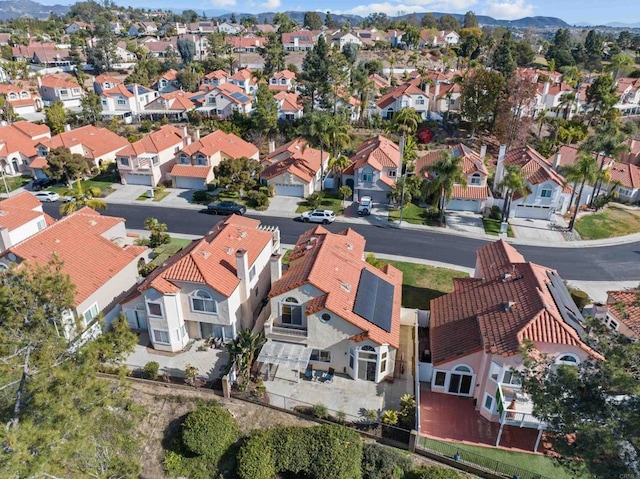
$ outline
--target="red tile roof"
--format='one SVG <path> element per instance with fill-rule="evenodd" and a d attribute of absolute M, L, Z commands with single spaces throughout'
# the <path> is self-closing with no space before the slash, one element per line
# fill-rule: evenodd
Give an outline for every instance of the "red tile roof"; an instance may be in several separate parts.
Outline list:
<path fill-rule="evenodd" d="M 551 274 L 558 274 L 553 270 L 527 261 L 511 246 L 500 240 L 480 249 L 477 254 L 479 267 L 474 278 L 457 279 L 454 283 L 454 291 L 431 301 L 431 349 L 433 364 L 437 365 L 479 351 L 507 356 L 518 354 L 526 339 L 535 342 L 579 347 L 595 358 L 602 357 L 582 341 L 578 332 L 564 320 L 556 303 L 550 290 Z"/>
<path fill-rule="evenodd" d="M 400 155 L 399 146 L 383 136 L 379 135 L 364 142 L 350 158 L 352 162 L 350 166 L 345 170 L 344 174 L 352 174 L 357 169 L 361 168 L 366 164 L 381 172 L 383 168 L 397 168 L 400 162 Z"/>
<path fill-rule="evenodd" d="M 274 95 L 274 99 L 279 102 L 282 102 L 280 106 L 280 110 L 286 112 L 297 112 L 303 110 L 300 99 L 299 94 L 294 93 L 290 92 L 280 92 Z"/>
<path fill-rule="evenodd" d="M 637 165 L 616 162 L 608 169 L 611 181 L 614 182 L 620 182 L 620 184 L 627 188 L 635 189 L 640 187 L 640 169 Z"/>
<path fill-rule="evenodd" d="M 370 339 L 379 344 L 389 344 L 397 349 L 399 343 L 400 309 L 402 275 L 400 271 L 389 265 L 382 270 L 375 268 L 362 259 L 366 242 L 363 236 L 349 229 L 335 235 L 319 225 L 300 235 L 290 257 L 290 266 L 284 273 L 281 279 L 272 286 L 270 297 L 286 293 L 304 285 L 309 284 L 323 292 L 320 296 L 307 303 L 307 312 L 316 312 L 322 309 L 330 311 L 367 333 Z M 353 312 L 361 274 L 364 269 L 394 286 L 393 298 L 389 298 L 393 303 L 391 332 L 388 332 Z"/>
<path fill-rule="evenodd" d="M 394 103 L 395 103 L 396 99 L 403 96 L 426 96 L 426 93 L 410 82 L 408 82 L 392 89 L 378 100 L 377 105 L 381 110 Z"/>
<path fill-rule="evenodd" d="M 41 83 L 43 87 L 54 88 L 80 88 L 79 84 L 72 81 L 72 76 L 52 75 L 46 75 L 41 78 Z"/>
<path fill-rule="evenodd" d="M 465 175 L 470 175 L 475 173 L 479 173 L 485 176 L 489 174 L 483 160 L 478 153 L 474 152 L 472 149 L 461 143 L 441 149 L 430 151 L 415 161 L 415 171 L 419 173 L 424 169 L 430 166 L 436 161 L 443 158 L 444 154 L 449 153 L 453 158 L 462 157 L 462 170 Z"/>
<path fill-rule="evenodd" d="M 173 177 L 183 177 L 198 178 L 207 179 L 211 172 L 212 168 L 211 166 L 197 166 L 191 165 L 175 164 L 172 168 L 170 175 Z"/>
<path fill-rule="evenodd" d="M 227 156 L 231 158 L 254 157 L 258 154 L 258 148 L 232 133 L 226 133 L 221 130 L 217 130 L 182 149 L 183 152 L 190 156 L 200 152 L 209 158 L 218 152 L 222 152 Z"/>
<path fill-rule="evenodd" d="M 626 326 L 634 333 L 636 337 L 640 338 L 640 289 L 632 289 L 628 290 L 608 291 L 608 297 L 607 302 L 609 314 L 613 316 L 620 322 Z"/>
<path fill-rule="evenodd" d="M 124 84 L 117 84 L 114 87 L 106 90 L 103 90 L 101 94 L 108 97 L 121 95 L 125 97 L 125 98 L 129 98 L 133 97 L 133 93 L 128 90 Z"/>
<path fill-rule="evenodd" d="M 0 157 L 6 157 L 11 154 L 19 152 L 23 156 L 30 158 L 35 157 L 37 153 L 35 147 L 36 141 L 32 139 L 33 131 L 29 132 L 27 128 L 23 128 L 25 122 L 18 122 L 13 124 L 5 126 L 0 126 Z"/>
<path fill-rule="evenodd" d="M 62 147 L 71 148 L 78 145 L 83 145 L 87 151 L 84 156 L 87 158 L 95 159 L 112 152 L 117 151 L 129 145 L 128 140 L 120 136 L 105 128 L 99 128 L 92 125 L 88 125 L 70 131 L 66 131 L 46 140 L 39 142 L 51 149 Z"/>
<path fill-rule="evenodd" d="M 12 253 L 22 260 L 43 266 L 55 256 L 63 262 L 62 271 L 70 276 L 71 282 L 76 285 L 75 306 L 77 306 L 93 294 L 126 267 L 137 260 L 148 248 L 141 246 L 127 246 L 123 248 L 103 235 L 116 225 L 125 221 L 121 218 L 103 216 L 86 207 L 54 223 L 50 226 L 5 251 L 2 255 Z"/>
<path fill-rule="evenodd" d="M 549 165 L 553 166 L 558 153 L 560 156 L 559 167 L 564 167 L 574 165 L 580 152 L 577 146 L 567 145 L 562 145 L 556 154 L 550 156 L 546 161 Z M 597 159 L 599 165 L 602 161 L 602 156 L 595 152 L 591 155 Z M 607 156 L 605 159 L 605 165 L 611 164 L 615 159 Z"/>
<path fill-rule="evenodd" d="M 520 168 L 525 178 L 530 184 L 535 185 L 548 181 L 552 181 L 559 185 L 564 187 L 564 192 L 571 192 L 570 186 L 564 186 L 565 182 L 564 177 L 552 169 L 546 158 L 542 157 L 537 151 L 529 146 L 512 150 L 505 154 L 504 163 L 510 165 L 514 165 Z"/>
<path fill-rule="evenodd" d="M 200 283 L 206 284 L 226 297 L 230 296 L 240 283 L 236 267 L 236 251 L 246 250 L 249 270 L 258 257 L 272 242 L 272 233 L 259 229 L 260 221 L 234 215 L 218 223 L 213 230 L 201 239 L 192 241 L 189 245 L 172 257 L 162 266 L 153 271 L 138 287 L 138 292 L 152 288 L 164 294 L 180 292 L 180 282 Z"/>
<path fill-rule="evenodd" d="M 0 202 L 0 229 L 5 228 L 10 231 L 20 227 L 39 217 L 43 217 L 47 216 L 42 210 L 42 203 L 29 192 L 21 192 Z"/>
<path fill-rule="evenodd" d="M 321 168 L 321 163 L 326 162 L 329 156 L 327 152 L 323 152 L 322 157 L 323 161 L 321 162 L 321 151 L 307 146 L 307 141 L 301 138 L 297 138 L 275 150 L 266 157 L 262 162 L 265 167 L 260 176 L 269 179 L 279 176 L 286 172 L 294 175 L 308 183 L 312 181 Z"/>
<path fill-rule="evenodd" d="M 158 153 L 170 148 L 183 145 L 183 131 L 171 125 L 164 125 L 159 129 L 152 132 L 150 134 L 135 142 L 130 144 L 118 152 L 118 156 L 129 156 L 129 157 L 141 155 L 147 153 Z"/>

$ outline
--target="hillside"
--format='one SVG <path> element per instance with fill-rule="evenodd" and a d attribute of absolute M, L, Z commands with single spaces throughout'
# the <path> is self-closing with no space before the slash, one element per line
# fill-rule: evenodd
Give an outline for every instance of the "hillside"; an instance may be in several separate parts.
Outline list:
<path fill-rule="evenodd" d="M 67 13 L 69 9 L 69 6 L 59 5 L 45 5 L 29 0 L 0 0 L 0 20 L 22 17 L 40 18 L 45 19 L 49 17 L 52 12 L 58 15 L 63 15 Z"/>

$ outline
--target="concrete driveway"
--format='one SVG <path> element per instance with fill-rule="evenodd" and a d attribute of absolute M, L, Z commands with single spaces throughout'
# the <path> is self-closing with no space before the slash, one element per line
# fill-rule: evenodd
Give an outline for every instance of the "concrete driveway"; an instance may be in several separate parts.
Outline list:
<path fill-rule="evenodd" d="M 448 229 L 458 232 L 469 233 L 481 236 L 485 236 L 485 233 L 481 215 L 473 212 L 446 212 L 446 225 Z"/>
<path fill-rule="evenodd" d="M 509 222 L 516 238 L 521 240 L 543 244 L 553 244 L 564 243 L 565 239 L 560 231 L 551 228 L 551 222 L 547 220 L 519 218 L 511 218 Z M 560 227 L 566 227 L 564 220 L 558 216 L 555 223 Z"/>
<path fill-rule="evenodd" d="M 289 217 L 293 218 L 299 215 L 295 213 L 295 212 L 299 205 L 304 199 L 295 197 L 279 196 L 273 196 L 275 197 L 269 198 L 270 204 L 266 212 L 270 215 L 284 217 Z"/>

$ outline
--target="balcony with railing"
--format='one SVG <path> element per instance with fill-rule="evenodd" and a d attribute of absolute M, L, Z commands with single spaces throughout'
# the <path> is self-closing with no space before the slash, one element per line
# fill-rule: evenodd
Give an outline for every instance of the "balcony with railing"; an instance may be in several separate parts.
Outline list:
<path fill-rule="evenodd" d="M 270 318 L 264 322 L 264 331 L 266 336 L 271 339 L 286 339 L 288 341 L 305 341 L 308 337 L 308 332 L 307 328 L 296 326 L 292 326 L 280 323 L 278 318 Z"/>
<path fill-rule="evenodd" d="M 540 429 L 546 428 L 546 424 L 535 416 L 533 414 L 533 410 L 534 404 L 530 397 L 519 388 L 515 388 L 505 384 L 499 383 L 499 387 L 497 396 L 498 404 L 498 409 L 500 412 L 500 420 L 501 424 L 522 427 Z"/>

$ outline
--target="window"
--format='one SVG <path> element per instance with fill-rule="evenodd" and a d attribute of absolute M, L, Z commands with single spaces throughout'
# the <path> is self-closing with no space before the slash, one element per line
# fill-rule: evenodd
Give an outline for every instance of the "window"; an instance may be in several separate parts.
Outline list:
<path fill-rule="evenodd" d="M 424 98 L 420 97 L 418 97 L 416 101 L 416 105 L 424 105 L 425 103 Z"/>
<path fill-rule="evenodd" d="M 444 387 L 445 383 L 446 375 L 446 373 L 442 371 L 438 371 L 435 375 L 434 382 L 434 386 L 440 387 Z"/>
<path fill-rule="evenodd" d="M 21 98 L 26 99 L 28 99 L 29 98 L 29 94 L 27 92 L 23 91 L 22 93 L 21 91 Z"/>
<path fill-rule="evenodd" d="M 107 100 L 103 98 L 101 101 L 102 106 L 107 106 Z"/>
<path fill-rule="evenodd" d="M 491 363 L 489 378 L 493 380 L 493 381 L 498 382 L 500 377 L 500 374 L 502 370 L 501 366 L 494 362 Z"/>
<path fill-rule="evenodd" d="M 157 344 L 158 343 L 170 344 L 170 339 L 169 332 L 167 331 L 161 330 L 157 330 L 153 329 L 154 340 Z"/>
<path fill-rule="evenodd" d="M 163 317 L 162 311 L 162 307 L 160 303 L 148 302 L 147 301 L 147 305 L 148 313 L 150 316 Z"/>
<path fill-rule="evenodd" d="M 476 173 L 471 176 L 471 179 L 470 184 L 473 185 L 480 185 L 481 183 L 481 179 L 480 175 Z"/>
<path fill-rule="evenodd" d="M 205 156 L 201 154 L 200 153 L 197 157 L 197 165 L 204 166 L 208 165 L 207 164 L 207 160 Z"/>
<path fill-rule="evenodd" d="M 68 95 L 68 91 L 65 89 L 59 91 L 60 97 L 67 97 Z"/>
<path fill-rule="evenodd" d="M 9 99 L 12 100 L 17 100 L 18 98 L 17 94 L 15 93 L 10 93 L 9 95 Z"/>
<path fill-rule="evenodd" d="M 120 160 L 120 164 L 123 166 L 129 166 L 129 158 L 125 157 L 121 157 Z"/>
<path fill-rule="evenodd" d="M 543 198 L 551 198 L 552 196 L 552 190 L 550 189 L 542 189 L 540 195 Z"/>
<path fill-rule="evenodd" d="M 323 350 L 313 349 L 312 350 L 310 358 L 311 361 L 329 363 L 331 362 L 331 352 L 327 350 Z"/>
<path fill-rule="evenodd" d="M 125 103 L 125 98 L 121 96 L 119 98 L 118 96 L 117 104 L 120 105 L 125 105 L 126 101 Z"/>
<path fill-rule="evenodd" d="M 210 293 L 204 290 L 198 290 L 191 294 L 191 302 L 193 311 L 208 313 L 214 314 L 217 313 L 217 305 L 215 301 L 212 297 Z"/>
<path fill-rule="evenodd" d="M 557 364 L 573 365 L 574 366 L 579 364 L 580 362 L 579 358 L 575 355 L 570 353 L 565 353 L 567 354 L 562 354 L 558 356 L 555 362 Z"/>
<path fill-rule="evenodd" d="M 396 177 L 397 173 L 398 172 L 394 169 L 395 170 L 389 170 L 387 174 L 389 176 L 387 177 L 392 177 L 392 178 Z"/>
<path fill-rule="evenodd" d="M 511 370 L 506 370 L 504 373 L 502 383 L 513 386 L 521 386 L 522 382 L 521 381 L 521 376 L 519 372 Z"/>
<path fill-rule="evenodd" d="M 355 359 L 355 350 L 352 348 L 350 348 L 349 351 L 349 368 L 353 370 L 354 369 Z"/>
<path fill-rule="evenodd" d="M 183 164 L 190 164 L 190 162 L 189 158 L 186 154 L 182 154 L 180 157 L 180 163 Z"/>
<path fill-rule="evenodd" d="M 380 360 L 380 374 L 382 374 L 386 372 L 387 368 L 387 357 L 388 353 L 387 352 L 383 352 L 381 355 Z"/>
<path fill-rule="evenodd" d="M 159 160 L 158 156 L 154 156 L 152 159 L 152 163 L 157 166 L 159 164 Z"/>
<path fill-rule="evenodd" d="M 46 227 L 46 223 L 44 219 L 42 219 L 37 222 L 37 227 L 39 231 L 45 228 Z"/>
<path fill-rule="evenodd" d="M 632 196 L 632 190 L 630 189 L 619 187 L 618 188 L 619 194 L 623 196 Z"/>
<path fill-rule="evenodd" d="M 80 94 L 80 89 L 78 88 L 74 88 L 71 90 L 74 92 L 72 93 L 76 95 Z"/>
<path fill-rule="evenodd" d="M 331 315 L 330 314 L 325 312 L 320 317 L 321 321 L 325 323 L 331 320 Z"/>
<path fill-rule="evenodd" d="M 485 393 L 485 397 L 483 403 L 483 407 L 490 412 L 493 413 L 494 399 L 495 398 L 487 393 Z"/>
<path fill-rule="evenodd" d="M 90 308 L 83 313 L 83 316 L 86 323 L 88 323 L 97 316 L 99 311 L 98 308 L 97 303 L 94 303 Z"/>
<path fill-rule="evenodd" d="M 619 326 L 617 322 L 613 320 L 609 319 L 608 324 L 608 325 L 612 330 L 617 331 Z"/>
<path fill-rule="evenodd" d="M 365 182 L 372 182 L 373 180 L 373 171 L 369 168 L 364 168 L 362 174 L 362 180 Z"/>
<path fill-rule="evenodd" d="M 297 300 L 292 297 L 287 297 L 281 305 L 281 323 L 294 326 L 302 326 L 302 309 Z"/>
<path fill-rule="evenodd" d="M 174 149 L 174 153 L 176 153 L 180 150 L 180 146 L 176 146 Z"/>
<path fill-rule="evenodd" d="M 249 271 L 249 280 L 251 281 L 255 278 L 256 274 L 256 269 L 255 264 L 254 267 L 253 265 Z"/>

